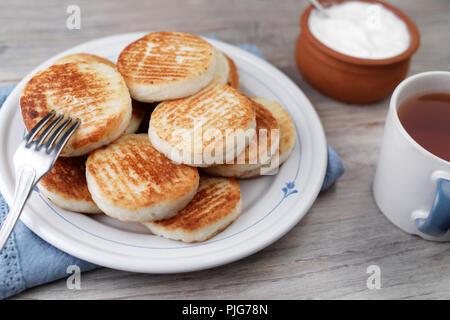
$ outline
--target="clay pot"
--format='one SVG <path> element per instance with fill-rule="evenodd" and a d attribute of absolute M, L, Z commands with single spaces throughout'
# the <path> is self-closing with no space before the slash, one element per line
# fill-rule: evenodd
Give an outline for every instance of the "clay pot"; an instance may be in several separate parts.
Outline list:
<path fill-rule="evenodd" d="M 397 8 L 378 0 L 359 0 L 366 2 L 382 4 L 386 8 L 390 10 L 406 23 L 411 39 L 409 48 L 399 55 L 385 59 L 366 59 L 349 56 L 338 52 L 328 47 L 313 36 L 308 26 L 308 18 L 313 8 L 310 4 L 302 14 L 300 23 L 301 32 L 298 38 L 295 53 L 297 65 L 305 80 L 312 86 L 329 97 L 345 102 L 362 104 L 375 102 L 389 95 L 406 76 L 409 68 L 411 56 L 415 53 L 419 46 L 420 38 L 417 27 L 409 17 Z M 333 3 L 340 3 L 348 0 L 319 1 L 325 5 Z"/>

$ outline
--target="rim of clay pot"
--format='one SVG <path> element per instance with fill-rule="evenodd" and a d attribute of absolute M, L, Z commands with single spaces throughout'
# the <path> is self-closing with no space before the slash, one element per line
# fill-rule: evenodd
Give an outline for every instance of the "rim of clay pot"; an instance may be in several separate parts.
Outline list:
<path fill-rule="evenodd" d="M 417 27 L 413 21 L 403 12 L 399 9 L 391 5 L 379 0 L 320 0 L 318 1 L 325 5 L 330 4 L 334 4 L 351 1 L 355 1 L 381 4 L 387 9 L 391 11 L 399 18 L 404 21 L 408 29 L 410 36 L 410 43 L 408 49 L 395 56 L 383 59 L 371 59 L 354 57 L 339 52 L 327 46 L 315 37 L 310 30 L 308 25 L 308 21 L 310 14 L 313 9 L 313 5 L 309 5 L 302 14 L 300 24 L 302 30 L 310 41 L 319 49 L 329 55 L 339 60 L 352 64 L 376 66 L 392 64 L 408 59 L 416 52 L 420 44 L 420 35 Z"/>

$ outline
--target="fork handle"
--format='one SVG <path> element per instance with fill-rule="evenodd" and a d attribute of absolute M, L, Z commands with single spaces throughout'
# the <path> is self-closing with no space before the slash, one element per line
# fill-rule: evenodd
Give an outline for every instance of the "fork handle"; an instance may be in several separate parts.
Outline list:
<path fill-rule="evenodd" d="M 19 171 L 17 176 L 18 176 L 16 183 L 14 200 L 9 212 L 1 228 L 0 233 L 0 251 L 2 250 L 20 215 L 23 209 L 24 205 L 30 194 L 35 184 L 36 173 L 34 169 L 30 167 L 22 167 Z"/>

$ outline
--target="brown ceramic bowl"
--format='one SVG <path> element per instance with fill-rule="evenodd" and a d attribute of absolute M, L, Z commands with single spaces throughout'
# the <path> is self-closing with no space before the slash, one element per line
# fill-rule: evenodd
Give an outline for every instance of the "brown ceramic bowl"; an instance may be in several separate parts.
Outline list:
<path fill-rule="evenodd" d="M 298 38 L 295 53 L 297 65 L 305 80 L 315 88 L 326 95 L 340 101 L 361 104 L 375 102 L 389 95 L 402 80 L 406 77 L 410 63 L 411 56 L 415 53 L 419 46 L 420 38 L 417 27 L 409 17 L 397 8 L 378 0 L 358 0 L 363 2 L 379 3 L 391 11 L 406 23 L 411 39 L 409 48 L 399 55 L 385 59 L 366 59 L 349 56 L 338 52 L 328 47 L 313 36 L 308 26 L 308 18 L 313 8 L 310 4 L 303 13 L 300 21 L 301 32 Z M 340 3 L 348 0 L 319 1 L 325 5 L 335 3 Z"/>

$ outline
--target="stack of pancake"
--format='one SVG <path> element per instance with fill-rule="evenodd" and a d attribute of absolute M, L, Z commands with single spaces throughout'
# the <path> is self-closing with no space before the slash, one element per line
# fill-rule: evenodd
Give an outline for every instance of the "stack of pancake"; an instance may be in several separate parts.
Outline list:
<path fill-rule="evenodd" d="M 22 91 L 20 102 L 24 122 L 28 131 L 50 111 L 81 119 L 81 125 L 70 139 L 53 168 L 39 183 L 40 192 L 57 206 L 72 211 L 89 214 L 103 213 L 121 221 L 142 223 L 155 235 L 186 242 L 205 241 L 223 230 L 239 217 L 241 210 L 241 193 L 237 178 L 251 178 L 266 174 L 273 174 L 288 157 L 295 144 L 295 131 L 291 118 L 279 103 L 259 97 L 249 98 L 238 90 L 239 78 L 236 66 L 230 58 L 198 36 L 179 32 L 153 32 L 128 45 L 121 53 L 116 64 L 103 58 L 88 54 L 74 54 L 62 58 L 30 79 Z"/>

